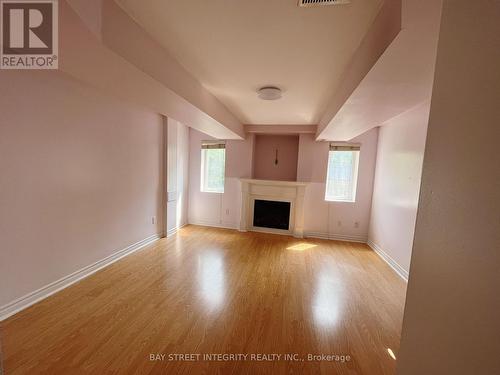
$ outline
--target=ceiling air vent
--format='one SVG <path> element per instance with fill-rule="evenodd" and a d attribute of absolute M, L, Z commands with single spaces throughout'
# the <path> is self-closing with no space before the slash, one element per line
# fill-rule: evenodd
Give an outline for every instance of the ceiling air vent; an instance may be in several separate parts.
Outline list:
<path fill-rule="evenodd" d="M 324 5 L 336 5 L 349 4 L 351 0 L 298 0 L 298 6 L 301 7 L 326 6 Z"/>

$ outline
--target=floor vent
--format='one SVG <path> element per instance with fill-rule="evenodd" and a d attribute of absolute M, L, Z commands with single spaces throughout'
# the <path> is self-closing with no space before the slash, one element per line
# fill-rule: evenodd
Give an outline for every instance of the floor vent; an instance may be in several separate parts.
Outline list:
<path fill-rule="evenodd" d="M 310 7 L 319 6 L 334 5 L 338 5 L 349 4 L 351 0 L 298 0 L 298 6 L 301 7 Z"/>

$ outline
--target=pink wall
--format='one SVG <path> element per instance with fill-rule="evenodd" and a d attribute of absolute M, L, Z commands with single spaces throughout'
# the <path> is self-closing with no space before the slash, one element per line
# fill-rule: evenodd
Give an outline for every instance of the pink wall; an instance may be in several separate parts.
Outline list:
<path fill-rule="evenodd" d="M 314 140 L 314 134 L 300 134 L 297 167 L 297 180 L 309 182 L 305 195 L 305 208 L 304 229 L 307 235 L 329 238 L 366 241 L 367 237 L 371 203 L 372 188 L 375 165 L 378 129 L 374 129 L 352 140 L 362 144 L 356 203 L 325 202 L 324 198 L 327 164 L 329 147 L 327 142 L 318 142 Z M 253 136 L 249 135 L 245 141 L 226 141 L 226 179 L 224 194 L 204 193 L 200 192 L 200 153 L 201 141 L 210 137 L 190 128 L 189 223 L 234 228 L 239 228 L 241 204 L 241 192 L 240 177 L 251 177 Z"/>
<path fill-rule="evenodd" d="M 407 293 L 400 352 L 398 356 L 397 373 L 401 375 L 444 374 L 464 375 L 475 374 L 500 374 L 499 344 L 500 276 L 500 217 L 500 153 L 497 146 L 500 136 L 500 1 L 483 0 L 471 2 L 467 0 L 444 0 L 436 69 L 423 168 L 421 190 Z"/>
<path fill-rule="evenodd" d="M 353 139 L 352 142 L 361 143 L 356 202 L 325 202 L 326 177 L 329 147 L 329 142 L 317 142 L 311 134 L 300 134 L 297 180 L 310 183 L 306 186 L 304 217 L 304 231 L 306 235 L 328 238 L 362 241 L 366 241 L 368 232 L 376 156 L 378 129 L 375 128 Z"/>
<path fill-rule="evenodd" d="M 379 133 L 376 169 L 371 212 L 369 235 L 369 242 L 371 246 L 387 255 L 403 276 L 407 276 L 409 269 L 420 186 L 421 174 L 429 112 L 429 102 L 425 102 L 417 107 L 390 120 L 381 127 Z"/>
<path fill-rule="evenodd" d="M 58 71 L 26 71 L 0 71 L 0 176 L 0 247 L 0 307 L 12 301 L 152 235 L 162 233 L 163 148 L 162 119 L 159 115 L 141 110 L 106 96 Z M 157 216 L 158 224 L 152 224 L 152 216 Z"/>
<path fill-rule="evenodd" d="M 299 137 L 296 135 L 256 135 L 253 162 L 253 178 L 257 179 L 289 181 L 296 181 L 297 177 L 297 168 Z M 278 153 L 278 164 L 275 164 L 276 156 L 276 149 Z"/>
<path fill-rule="evenodd" d="M 241 204 L 241 189 L 239 179 L 243 177 L 250 178 L 252 174 L 252 161 L 254 138 L 251 134 L 246 140 L 242 141 L 230 140 L 226 141 L 226 156 L 225 189 L 223 194 L 200 192 L 200 185 L 201 153 L 201 144 L 202 140 L 208 140 L 213 138 L 194 129 L 189 129 L 189 140 L 190 144 L 189 155 L 189 202 L 188 217 L 189 223 L 204 225 L 237 228 L 239 224 Z"/>

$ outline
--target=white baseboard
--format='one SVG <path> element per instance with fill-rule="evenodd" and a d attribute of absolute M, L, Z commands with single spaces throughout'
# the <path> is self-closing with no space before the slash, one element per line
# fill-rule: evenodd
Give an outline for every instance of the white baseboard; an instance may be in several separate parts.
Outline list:
<path fill-rule="evenodd" d="M 172 235 L 176 234 L 178 230 L 187 225 L 189 224 L 185 223 L 181 225 L 170 229 L 167 231 L 166 236 L 167 238 L 172 236 Z"/>
<path fill-rule="evenodd" d="M 364 243 L 368 242 L 366 236 L 358 235 L 348 235 L 336 234 L 332 234 L 321 232 L 306 232 L 308 231 L 304 232 L 304 237 L 307 238 L 317 238 L 321 239 L 334 240 L 350 242 Z"/>
<path fill-rule="evenodd" d="M 368 240 L 367 242 L 368 246 L 374 250 L 380 257 L 383 260 L 405 281 L 407 282 L 408 280 L 408 271 L 407 271 L 402 267 L 391 257 L 376 244 L 372 241 Z"/>
<path fill-rule="evenodd" d="M 304 238 L 316 238 L 323 239 L 344 241 L 349 242 L 366 243 L 367 241 L 366 236 L 345 235 L 335 234 L 331 234 L 319 232 L 304 232 Z M 195 219 L 190 219 L 189 224 L 202 226 L 222 228 L 229 229 L 234 229 L 239 230 L 239 225 L 236 223 L 219 223 L 210 221 Z M 271 230 L 267 231 L 264 229 L 260 230 L 249 230 L 252 231 L 270 233 L 276 234 L 276 232 Z M 290 233 L 286 235 L 294 235 Z"/>
<path fill-rule="evenodd" d="M 159 234 L 155 234 L 135 243 L 77 271 L 13 301 L 5 305 L 0 307 L 0 321 L 1 321 L 30 306 L 71 285 L 87 277 L 101 269 L 138 250 L 154 242 L 163 236 Z"/>
<path fill-rule="evenodd" d="M 203 220 L 197 219 L 189 219 L 189 224 L 201 226 L 214 227 L 228 229 L 238 229 L 238 224 L 234 223 L 232 223 L 222 222 L 222 223 Z"/>

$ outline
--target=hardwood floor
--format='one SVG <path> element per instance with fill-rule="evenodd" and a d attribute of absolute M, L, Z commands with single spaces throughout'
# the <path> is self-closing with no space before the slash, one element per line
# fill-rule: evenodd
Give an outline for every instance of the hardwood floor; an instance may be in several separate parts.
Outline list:
<path fill-rule="evenodd" d="M 397 355 L 399 344 L 406 284 L 372 251 L 364 244 L 307 239 L 301 240 L 290 237 L 258 233 L 241 233 L 229 230 L 188 226 L 172 237 L 160 241 L 113 264 L 97 273 L 0 323 L 5 374 L 317 374 L 395 374 L 395 362 L 388 354 L 388 347 Z M 209 361 L 202 355 L 211 354 L 248 354 L 246 360 Z M 346 362 L 322 360 L 308 361 L 308 355 L 333 354 L 351 356 Z M 181 360 L 168 360 L 173 354 L 200 354 L 193 361 Z M 249 355 L 269 354 L 265 361 Z M 287 353 L 295 356 L 295 360 L 284 360 Z M 151 360 L 151 355 L 160 358 L 164 354 L 164 360 Z M 272 361 L 271 354 L 281 354 Z"/>

